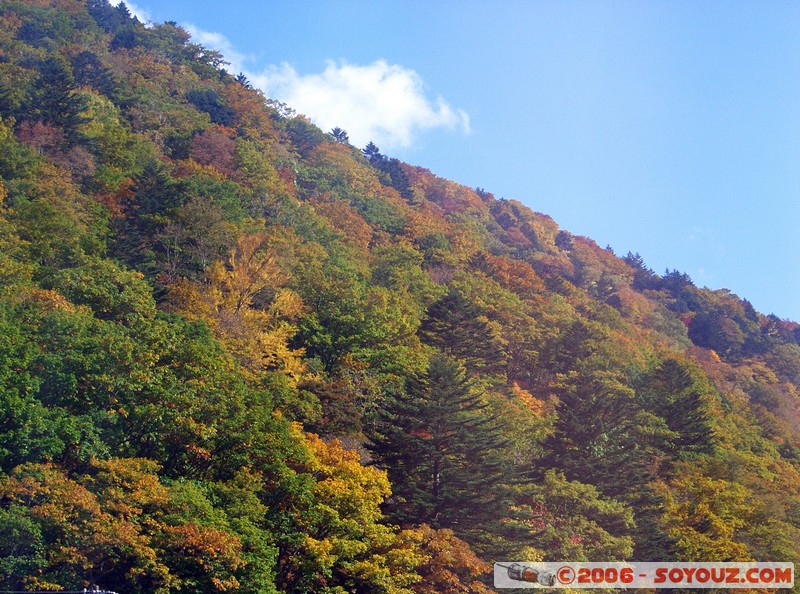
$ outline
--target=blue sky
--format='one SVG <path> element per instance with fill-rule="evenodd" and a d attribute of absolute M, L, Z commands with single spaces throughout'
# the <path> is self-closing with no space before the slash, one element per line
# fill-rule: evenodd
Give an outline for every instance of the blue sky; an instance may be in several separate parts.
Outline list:
<path fill-rule="evenodd" d="M 383 152 L 467 185 L 481 187 L 500 197 L 516 199 L 553 217 L 562 228 L 612 247 L 620 255 L 636 251 L 660 274 L 667 268 L 686 271 L 700 287 L 727 288 L 752 302 L 757 310 L 800 321 L 800 86 L 800 3 L 784 1 L 501 1 L 479 0 L 285 1 L 135 0 L 134 11 L 153 22 L 176 21 L 206 45 L 223 50 L 235 70 L 326 129 L 340 125 L 358 147 L 373 139 Z"/>

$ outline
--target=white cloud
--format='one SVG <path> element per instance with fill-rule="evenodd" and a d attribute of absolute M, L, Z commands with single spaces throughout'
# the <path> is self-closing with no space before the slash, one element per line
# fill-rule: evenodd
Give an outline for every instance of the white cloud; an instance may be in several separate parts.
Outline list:
<path fill-rule="evenodd" d="M 316 124 L 326 131 L 338 126 L 346 130 L 352 143 L 362 147 L 372 140 L 383 150 L 411 146 L 418 133 L 437 128 L 444 128 L 470 133 L 469 115 L 463 110 L 451 107 L 441 96 L 432 101 L 427 97 L 422 79 L 414 70 L 380 60 L 367 65 L 356 65 L 345 62 L 329 62 L 321 74 L 300 75 L 291 65 L 271 66 L 260 72 L 255 72 L 246 65 L 255 61 L 253 56 L 241 54 L 225 36 L 215 32 L 206 32 L 190 24 L 184 26 L 198 43 L 220 52 L 230 64 L 228 71 L 233 74 L 244 73 L 253 85 L 264 91 L 267 96 L 285 103 L 297 112 L 306 115 Z"/>
<path fill-rule="evenodd" d="M 468 114 L 464 110 L 452 108 L 441 96 L 432 102 L 426 95 L 422 78 L 413 70 L 379 60 L 364 66 L 351 64 L 330 62 L 321 74 L 300 75 L 291 65 L 284 64 L 279 67 L 271 67 L 259 74 L 249 74 L 251 82 L 263 90 L 267 95 L 287 104 L 298 112 L 306 115 L 325 130 L 338 126 L 346 130 L 352 143 L 362 147 L 372 140 L 381 148 L 406 147 L 411 145 L 417 133 L 441 127 L 468 133 L 470 129 Z"/>
<path fill-rule="evenodd" d="M 192 37 L 194 41 L 208 48 L 221 52 L 226 60 L 231 65 L 225 69 L 232 74 L 236 75 L 246 70 L 244 65 L 247 61 L 252 60 L 252 56 L 246 56 L 238 52 L 229 40 L 223 35 L 219 33 L 205 31 L 191 24 L 186 24 L 184 27 Z"/>

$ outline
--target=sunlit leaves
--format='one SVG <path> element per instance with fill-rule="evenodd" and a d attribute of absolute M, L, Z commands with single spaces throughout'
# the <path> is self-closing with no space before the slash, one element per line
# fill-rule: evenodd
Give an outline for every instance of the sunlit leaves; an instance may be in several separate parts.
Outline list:
<path fill-rule="evenodd" d="M 143 27 L 122 4 L 41 1 L 5 3 L 0 20 L 0 462 L 0 575 L 5 589 L 108 587 L 121 592 L 446 592 L 485 592 L 487 561 L 506 551 L 528 558 L 797 559 L 800 534 L 797 419 L 800 326 L 762 314 L 730 292 L 702 289 L 677 270 L 658 276 L 633 254 L 623 260 L 519 203 L 456 184 L 369 148 L 354 149 L 340 129 L 332 137 L 255 90 L 246 79 L 221 72 L 221 55 L 197 44 L 175 23 Z M 368 435 L 383 473 L 359 458 Z M 404 528 L 386 524 L 386 512 Z"/>
<path fill-rule="evenodd" d="M 92 461 L 88 475 L 72 478 L 53 465 L 23 465 L 0 483 L 0 500 L 6 510 L 1 530 L 25 530 L 39 537 L 47 552 L 33 557 L 39 570 L 26 576 L 11 571 L 4 575 L 6 583 L 31 587 L 56 587 L 75 588 L 87 586 L 83 576 L 86 569 L 95 582 L 135 592 L 151 591 L 164 592 L 174 587 L 193 592 L 226 591 L 239 585 L 233 572 L 245 565 L 239 538 L 226 529 L 207 524 L 208 517 L 181 518 L 174 488 L 163 486 L 156 474 L 159 466 L 146 460 L 112 459 L 107 461 Z M 36 550 L 35 541 L 31 543 L 32 552 Z"/>
<path fill-rule="evenodd" d="M 616 501 L 602 497 L 593 486 L 565 480 L 564 475 L 551 470 L 545 473 L 542 484 L 535 487 L 531 503 L 534 514 L 531 523 L 535 531 L 533 543 L 544 552 L 546 559 L 557 560 L 570 559 L 592 561 L 602 561 L 629 559 L 633 549 L 633 539 L 627 534 L 634 524 L 632 511 Z"/>
<path fill-rule="evenodd" d="M 287 276 L 278 263 L 275 250 L 268 245 L 270 239 L 266 234 L 240 235 L 237 248 L 231 251 L 226 262 L 215 260 L 206 271 L 207 285 L 185 281 L 173 288 L 172 299 L 181 311 L 192 317 L 201 319 L 209 324 L 217 336 L 235 353 L 246 368 L 254 372 L 272 370 L 284 373 L 295 381 L 303 376 L 302 350 L 291 349 L 288 344 L 296 330 L 292 323 L 303 312 L 303 302 L 297 294 L 285 287 Z M 266 291 L 274 295 L 267 306 L 257 307 L 254 301 L 259 294 Z"/>
<path fill-rule="evenodd" d="M 436 530 L 424 524 L 416 530 L 421 536 L 420 550 L 427 558 L 417 569 L 421 578 L 413 587 L 413 591 L 419 594 L 432 594 L 442 592 L 453 594 L 488 594 L 491 590 L 478 579 L 491 571 L 490 565 L 478 558 L 465 542 L 456 537 L 450 529 Z"/>

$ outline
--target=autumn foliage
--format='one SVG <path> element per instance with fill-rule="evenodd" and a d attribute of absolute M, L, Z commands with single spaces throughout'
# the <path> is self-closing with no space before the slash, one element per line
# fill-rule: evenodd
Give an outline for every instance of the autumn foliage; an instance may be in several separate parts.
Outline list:
<path fill-rule="evenodd" d="M 328 133 L 223 69 L 223 58 L 171 22 L 144 27 L 125 7 L 102 0 L 0 0 L 0 590 L 78 590 L 95 587 L 130 593 L 200 592 L 450 594 L 490 592 L 492 562 L 499 560 L 800 561 L 800 324 L 761 313 L 731 291 L 700 288 L 680 271 L 654 272 L 637 253 L 621 258 L 516 201 L 461 185 L 380 153 L 378 146 L 353 147 L 342 129 Z"/>

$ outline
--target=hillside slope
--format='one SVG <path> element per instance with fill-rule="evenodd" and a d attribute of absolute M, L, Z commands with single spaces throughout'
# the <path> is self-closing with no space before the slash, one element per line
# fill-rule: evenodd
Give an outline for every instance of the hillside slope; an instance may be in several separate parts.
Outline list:
<path fill-rule="evenodd" d="M 343 132 L 327 133 L 223 70 L 222 56 L 197 44 L 173 22 L 147 27 L 106 0 L 0 1 L 0 578 L 0 590 L 78 589 L 95 585 L 120 592 L 484 592 L 493 560 L 719 560 L 800 561 L 800 324 L 761 314 L 737 295 L 697 287 L 678 270 L 656 275 L 635 253 L 621 258 L 518 202 L 460 185 L 380 153 L 378 146 L 352 147 Z"/>

